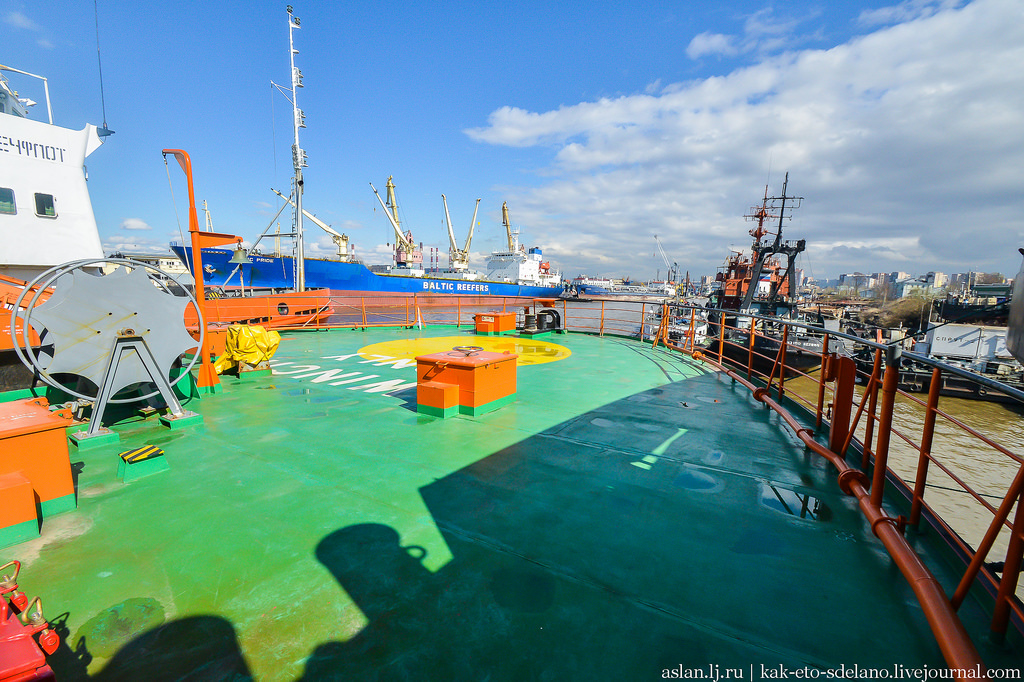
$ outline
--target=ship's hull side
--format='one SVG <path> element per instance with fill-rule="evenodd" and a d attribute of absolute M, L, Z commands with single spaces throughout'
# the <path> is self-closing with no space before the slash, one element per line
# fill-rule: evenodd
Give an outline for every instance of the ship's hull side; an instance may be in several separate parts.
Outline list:
<path fill-rule="evenodd" d="M 536 286 L 480 280 L 465 280 L 380 274 L 372 272 L 362 264 L 329 260 L 306 258 L 305 263 L 305 287 L 310 288 L 324 288 L 336 290 L 405 294 L 421 293 L 486 296 L 554 297 L 561 293 L 561 287 Z M 241 266 L 241 274 L 244 280 L 244 286 L 259 289 L 287 289 L 293 286 L 293 257 L 250 255 L 252 263 Z M 229 262 L 234 252 L 226 249 L 206 248 L 201 251 L 206 286 L 238 287 L 241 283 L 234 264 Z M 191 268 L 191 248 L 172 245 L 171 250 Z"/>

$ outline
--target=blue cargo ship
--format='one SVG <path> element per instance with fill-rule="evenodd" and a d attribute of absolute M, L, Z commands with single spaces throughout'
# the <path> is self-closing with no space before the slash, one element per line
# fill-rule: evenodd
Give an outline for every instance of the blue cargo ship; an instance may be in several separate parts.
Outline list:
<path fill-rule="evenodd" d="M 563 291 L 560 283 L 549 285 L 536 285 L 473 279 L 456 278 L 458 273 L 441 270 L 438 276 L 372 273 L 363 263 L 325 259 L 304 258 L 306 289 L 325 288 L 335 290 L 407 294 L 412 293 L 501 296 L 556 297 Z M 229 249 L 203 248 L 202 252 L 203 280 L 207 286 L 235 287 L 242 286 L 255 289 L 291 289 L 294 281 L 294 258 L 290 256 L 269 256 L 249 254 L 250 264 L 237 264 L 230 262 L 235 252 Z M 188 265 L 191 273 L 191 247 L 172 243 L 171 250 Z"/>

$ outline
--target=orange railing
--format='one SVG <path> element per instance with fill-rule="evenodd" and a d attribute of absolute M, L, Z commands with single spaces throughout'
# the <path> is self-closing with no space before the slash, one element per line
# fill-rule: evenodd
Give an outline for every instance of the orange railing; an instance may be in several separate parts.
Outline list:
<path fill-rule="evenodd" d="M 983 433 L 952 412 L 965 401 L 951 400 L 946 410 L 939 408 L 942 383 L 950 377 L 975 383 L 1018 403 L 1005 414 L 1012 425 L 1024 407 L 1024 392 L 975 375 L 963 369 L 852 336 L 730 311 L 708 330 L 709 343 L 695 354 L 750 387 L 758 399 L 779 411 L 802 440 L 836 466 L 843 489 L 858 498 L 860 506 L 915 590 L 927 585 L 927 595 L 918 594 L 941 643 L 960 639 L 962 626 L 952 616 L 975 584 L 995 597 L 991 631 L 996 638 L 1005 636 L 1011 617 L 1019 630 L 1024 622 L 1024 608 L 1017 592 L 1024 545 L 1024 504 L 1020 503 L 1024 480 L 1024 458 L 1001 440 Z M 904 537 L 907 528 L 920 529 L 925 522 L 939 532 L 966 565 L 955 594 L 947 597 L 927 571 Z M 817 360 L 798 368 L 786 363 L 793 332 L 818 340 Z M 900 388 L 900 365 L 908 359 L 915 364 L 915 378 L 927 367 L 931 374 L 918 385 L 929 387 L 926 401 Z M 893 515 L 883 509 L 883 494 L 887 486 L 904 502 L 905 515 Z M 861 353 L 861 369 L 831 350 L 836 341 L 842 342 L 846 353 Z M 989 454 L 985 484 L 976 471 L 980 456 Z M 829 447 L 818 442 L 815 432 L 825 424 L 829 427 Z M 959 667 L 948 657 L 967 655 L 963 648 L 944 650 L 952 668 Z M 694 353 L 693 345 L 668 344 L 677 350 Z M 969 501 L 974 508 L 969 514 L 958 513 Z M 792 417 L 793 412 L 807 415 L 804 421 Z M 978 522 L 978 511 L 989 516 Z M 843 380 L 839 366 L 848 368 Z"/>

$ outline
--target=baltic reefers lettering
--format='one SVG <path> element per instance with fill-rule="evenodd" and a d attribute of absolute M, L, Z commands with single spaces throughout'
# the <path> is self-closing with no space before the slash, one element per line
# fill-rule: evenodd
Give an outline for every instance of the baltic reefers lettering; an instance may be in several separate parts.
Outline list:
<path fill-rule="evenodd" d="M 445 281 L 427 280 L 422 283 L 424 291 L 437 291 L 451 293 L 467 293 L 490 294 L 490 289 L 489 285 L 476 283 L 453 281 Z"/>

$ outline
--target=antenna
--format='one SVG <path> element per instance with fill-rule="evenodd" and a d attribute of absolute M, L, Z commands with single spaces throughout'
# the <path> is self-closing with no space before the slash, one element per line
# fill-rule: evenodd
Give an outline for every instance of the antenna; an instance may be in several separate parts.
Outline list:
<path fill-rule="evenodd" d="M 108 129 L 105 111 L 105 101 L 102 74 L 102 67 L 100 53 L 99 31 L 98 20 L 98 0 L 94 0 L 94 11 L 96 32 L 97 54 L 100 90 L 101 96 L 101 107 L 103 118 L 103 124 L 102 129 L 97 131 L 100 136 L 104 136 L 114 133 Z M 49 109 L 49 99 L 47 96 L 47 103 Z M 51 124 L 52 122 L 52 114 L 51 116 Z"/>

